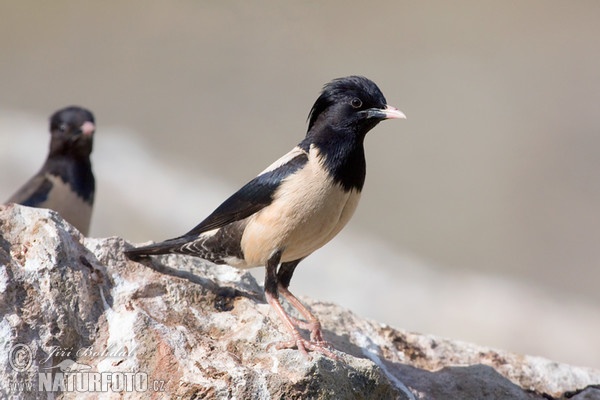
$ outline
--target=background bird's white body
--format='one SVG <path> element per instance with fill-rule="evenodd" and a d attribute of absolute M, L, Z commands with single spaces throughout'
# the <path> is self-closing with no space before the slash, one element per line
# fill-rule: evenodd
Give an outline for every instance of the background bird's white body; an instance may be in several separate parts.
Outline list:
<path fill-rule="evenodd" d="M 88 235 L 89 231 L 93 206 L 90 202 L 79 196 L 72 186 L 65 182 L 58 176 L 48 173 L 44 173 L 46 174 L 33 176 L 24 186 L 7 201 L 9 203 L 21 203 L 34 194 L 38 187 L 48 181 L 53 190 L 48 191 L 47 198 L 42 202 L 35 205 L 35 207 L 51 209 L 59 213 L 63 218 L 80 231 L 83 235 Z"/>
<path fill-rule="evenodd" d="M 86 236 L 89 232 L 92 210 L 92 205 L 77 194 L 71 186 L 63 181 L 60 177 L 50 174 L 46 174 L 46 178 L 50 181 L 55 189 L 49 192 L 47 200 L 39 207 L 48 208 L 57 211 L 61 216 Z"/>

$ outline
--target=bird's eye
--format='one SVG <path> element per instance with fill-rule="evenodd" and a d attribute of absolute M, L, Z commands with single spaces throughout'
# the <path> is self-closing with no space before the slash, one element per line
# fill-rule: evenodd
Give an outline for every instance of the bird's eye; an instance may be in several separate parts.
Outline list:
<path fill-rule="evenodd" d="M 68 125 L 65 123 L 63 123 L 59 125 L 59 130 L 62 132 L 66 132 L 68 129 Z"/>
<path fill-rule="evenodd" d="M 351 106 L 356 109 L 361 107 L 362 105 L 362 101 L 358 98 L 353 98 L 351 101 Z"/>

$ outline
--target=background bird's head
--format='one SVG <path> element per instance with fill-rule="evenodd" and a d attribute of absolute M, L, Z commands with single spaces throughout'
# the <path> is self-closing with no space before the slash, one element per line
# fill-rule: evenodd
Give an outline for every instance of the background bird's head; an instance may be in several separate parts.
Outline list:
<path fill-rule="evenodd" d="M 333 80 L 325 85 L 321 94 L 314 104 L 309 114 L 308 136 L 323 129 L 330 129 L 349 132 L 363 138 L 366 133 L 384 119 L 395 118 L 405 118 L 404 114 L 393 107 L 388 106 L 384 96 L 376 84 L 367 78 L 360 76 L 350 76 Z"/>
<path fill-rule="evenodd" d="M 51 136 L 50 155 L 66 155 L 78 157 L 86 157 L 90 155 L 93 145 L 93 137 L 95 130 L 95 122 L 93 114 L 89 111 L 83 108 L 75 106 L 71 106 L 59 110 L 52 115 L 50 119 L 50 130 Z"/>

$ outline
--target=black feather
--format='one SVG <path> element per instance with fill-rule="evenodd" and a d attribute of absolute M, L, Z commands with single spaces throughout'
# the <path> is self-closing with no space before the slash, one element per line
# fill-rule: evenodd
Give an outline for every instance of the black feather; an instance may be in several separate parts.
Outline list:
<path fill-rule="evenodd" d="M 46 162 L 43 170 L 52 175 L 60 177 L 62 181 L 70 186 L 75 193 L 89 203 L 93 203 L 95 191 L 95 180 L 92 169 L 91 162 L 89 157 L 81 158 L 53 157 Z"/>
<path fill-rule="evenodd" d="M 49 194 L 53 187 L 53 184 L 47 179 L 45 175 L 38 174 L 33 177 L 20 189 L 8 200 L 9 204 L 11 202 L 20 204 L 31 207 L 36 207 L 45 202 L 48 198 Z"/>
<path fill-rule="evenodd" d="M 237 225 L 231 229 L 226 229 L 231 224 L 241 221 L 271 204 L 274 194 L 283 180 L 297 171 L 308 162 L 306 153 L 301 153 L 284 164 L 253 179 L 226 200 L 202 222 L 185 234 L 179 237 L 161 242 L 125 251 L 126 256 L 132 259 L 138 259 L 143 256 L 171 253 L 193 254 L 219 263 L 225 256 L 235 256 L 239 258 L 243 258 L 240 246 L 243 225 Z M 215 229 L 224 227 L 216 235 L 205 240 L 195 240 L 200 234 Z"/>
<path fill-rule="evenodd" d="M 363 103 L 361 109 L 376 108 L 382 108 L 386 106 L 387 102 L 383 94 L 375 83 L 367 78 L 360 76 L 350 76 L 336 79 L 324 85 L 322 92 L 315 102 L 309 113 L 307 135 L 311 135 L 314 126 L 318 119 L 322 117 L 328 117 L 332 118 L 338 109 L 331 106 L 342 105 L 348 106 L 348 100 L 355 98 L 359 98 Z M 347 112 L 334 119 L 340 120 L 348 124 L 355 123 L 354 119 L 348 120 L 345 119 Z M 327 123 L 331 124 L 331 119 Z"/>
<path fill-rule="evenodd" d="M 224 226 L 230 223 L 244 219 L 257 212 L 272 203 L 273 196 L 283 180 L 294 173 L 307 163 L 308 159 L 306 153 L 301 153 L 289 161 L 273 170 L 264 173 L 258 176 L 249 182 L 226 200 L 211 214 L 208 217 L 182 237 L 194 236 L 204 232 Z"/>
<path fill-rule="evenodd" d="M 325 167 L 336 182 L 346 190 L 362 190 L 366 175 L 366 164 L 363 144 L 365 135 L 381 121 L 376 118 L 369 118 L 361 111 L 375 108 L 380 109 L 386 107 L 386 99 L 375 83 L 365 77 L 357 76 L 352 76 L 336 79 L 325 85 L 321 94 L 314 104 L 309 114 L 309 123 L 306 137 L 300 145 L 301 149 L 312 145 L 316 146 L 325 158 Z M 356 109 L 352 104 L 357 98 L 360 102 L 360 106 Z"/>

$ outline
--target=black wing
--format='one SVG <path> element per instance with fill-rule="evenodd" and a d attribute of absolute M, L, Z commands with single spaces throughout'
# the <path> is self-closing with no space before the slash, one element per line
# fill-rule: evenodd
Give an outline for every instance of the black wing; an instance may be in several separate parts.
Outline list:
<path fill-rule="evenodd" d="M 193 236 L 214 229 L 222 227 L 233 222 L 247 218 L 270 204 L 273 200 L 274 194 L 284 179 L 297 171 L 307 163 L 308 159 L 308 155 L 304 152 L 298 152 L 298 154 L 283 164 L 271 170 L 266 171 L 249 182 L 225 201 L 212 213 L 208 217 L 182 237 Z"/>
<path fill-rule="evenodd" d="M 199 224 L 183 236 L 157 243 L 127 250 L 123 253 L 129 258 L 135 260 L 151 255 L 182 252 L 190 253 L 182 250 L 189 242 L 194 242 L 201 233 L 222 227 L 237 221 L 243 220 L 267 206 L 273 201 L 273 196 L 283 180 L 303 167 L 308 161 L 308 154 L 300 148 L 296 148 L 275 163 L 265 171 L 244 186 L 221 204 L 218 208 Z"/>
<path fill-rule="evenodd" d="M 15 203 L 31 207 L 35 207 L 43 203 L 47 200 L 49 193 L 54 185 L 48 180 L 44 174 L 37 174 L 28 181 L 14 194 L 10 198 L 6 203 Z"/>

